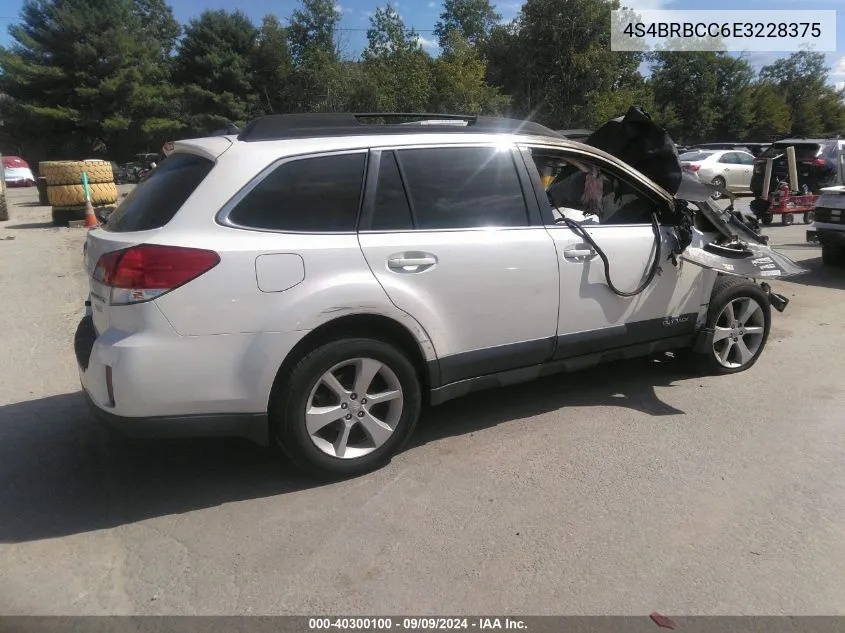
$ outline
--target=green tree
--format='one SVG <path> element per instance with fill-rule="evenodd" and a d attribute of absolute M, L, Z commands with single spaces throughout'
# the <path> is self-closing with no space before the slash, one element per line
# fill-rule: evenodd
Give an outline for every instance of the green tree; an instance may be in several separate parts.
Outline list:
<path fill-rule="evenodd" d="M 0 91 L 7 96 L 2 105 L 3 135 L 6 142 L 26 149 L 30 160 L 101 155 L 117 158 L 133 153 L 138 146 L 152 143 L 157 146 L 180 127 L 174 116 L 172 95 L 167 88 L 167 68 L 163 60 L 172 45 L 175 29 L 172 14 L 165 4 L 143 0 L 26 0 L 21 11 L 21 21 L 8 29 L 14 44 L 0 52 Z"/>
<path fill-rule="evenodd" d="M 255 88 L 261 103 L 261 109 L 266 113 L 277 113 L 284 112 L 292 102 L 290 84 L 293 71 L 293 64 L 287 32 L 274 15 L 268 15 L 263 18 L 254 53 L 253 65 Z"/>
<path fill-rule="evenodd" d="M 488 0 L 445 0 L 440 18 L 435 25 L 434 34 L 438 39 L 441 48 L 447 51 L 452 42 L 449 34 L 453 31 L 459 33 L 466 42 L 473 45 L 486 41 L 492 28 L 500 21 L 502 16 L 498 14 Z"/>
<path fill-rule="evenodd" d="M 333 0 L 302 0 L 302 6 L 294 11 L 289 21 L 289 29 L 290 45 L 295 61 L 300 62 L 309 49 L 320 49 L 326 51 L 336 52 L 335 36 L 340 19 Z"/>
<path fill-rule="evenodd" d="M 169 64 L 178 39 L 181 34 L 181 26 L 175 18 L 169 5 L 163 0 L 133 0 L 133 12 L 140 20 L 144 34 L 147 39 L 148 43 L 153 43 L 161 52 L 161 61 L 165 64 Z"/>
<path fill-rule="evenodd" d="M 760 72 L 760 79 L 774 84 L 782 91 L 792 114 L 791 134 L 798 136 L 813 136 L 822 133 L 824 126 L 819 102 L 826 90 L 830 71 L 826 66 L 824 54 L 803 51 L 791 54 L 789 57 L 777 60 L 773 63 L 762 68 Z"/>
<path fill-rule="evenodd" d="M 487 48 L 490 81 L 495 84 L 500 81 L 504 93 L 513 96 L 515 113 L 520 116 L 529 116 L 553 127 L 577 127 L 592 119 L 590 94 L 636 87 L 636 80 L 642 80 L 637 70 L 642 59 L 642 52 L 615 52 L 611 50 L 610 10 L 620 8 L 617 0 L 527 0 L 514 24 L 509 27 L 493 29 Z"/>
<path fill-rule="evenodd" d="M 487 84 L 485 80 L 486 70 L 486 63 L 477 47 L 472 45 L 457 31 L 452 31 L 444 53 L 434 63 L 434 86 L 431 110 L 445 112 L 489 114 L 499 114 L 507 110 L 510 100 L 499 93 L 498 89 Z"/>
<path fill-rule="evenodd" d="M 819 97 L 818 104 L 818 110 L 823 123 L 822 128 L 823 133 L 827 136 L 833 136 L 845 134 L 845 88 L 838 91 L 829 86 L 826 86 Z"/>
<path fill-rule="evenodd" d="M 295 10 L 289 20 L 288 32 L 294 67 L 290 85 L 291 111 L 331 111 L 345 108 L 348 100 L 347 84 L 343 75 L 343 67 L 336 42 L 339 15 L 332 0 L 302 0 L 301 7 Z"/>
<path fill-rule="evenodd" d="M 417 33 L 412 29 L 408 29 L 392 5 L 377 9 L 370 19 L 370 27 L 367 32 L 368 44 L 362 55 L 364 82 L 356 92 L 354 100 L 357 106 L 367 105 L 379 111 L 415 112 L 425 110 L 430 101 L 432 90 L 432 60 L 419 44 Z"/>
<path fill-rule="evenodd" d="M 595 129 L 612 119 L 624 115 L 631 106 L 638 106 L 654 117 L 654 101 L 650 85 L 643 81 L 624 88 L 612 89 L 608 91 L 589 91 L 588 96 L 587 116 L 583 121 L 588 128 Z"/>
<path fill-rule="evenodd" d="M 716 114 L 712 135 L 714 139 L 733 140 L 742 140 L 747 138 L 752 120 L 750 92 L 755 76 L 754 70 L 745 58 L 718 54 L 715 65 L 716 81 L 716 89 L 714 107 Z"/>
<path fill-rule="evenodd" d="M 749 138 L 759 142 L 765 142 L 788 134 L 791 127 L 791 114 L 789 106 L 781 89 L 774 83 L 767 81 L 759 81 L 751 87 L 749 93 L 749 104 L 752 115 L 749 133 Z"/>
<path fill-rule="evenodd" d="M 652 65 L 651 84 L 653 88 L 655 104 L 658 112 L 671 112 L 673 118 L 661 122 L 676 142 L 690 143 L 701 142 L 709 139 L 714 130 L 719 117 L 717 92 L 718 82 L 717 70 L 721 53 L 697 51 L 672 52 L 668 51 L 658 51 L 652 55 Z"/>
<path fill-rule="evenodd" d="M 182 88 L 184 120 L 189 131 L 196 134 L 207 133 L 228 123 L 243 124 L 258 111 L 259 100 L 254 90 L 255 82 L 253 67 L 258 31 L 247 17 L 241 11 L 207 10 L 187 25 L 175 61 L 174 80 Z"/>

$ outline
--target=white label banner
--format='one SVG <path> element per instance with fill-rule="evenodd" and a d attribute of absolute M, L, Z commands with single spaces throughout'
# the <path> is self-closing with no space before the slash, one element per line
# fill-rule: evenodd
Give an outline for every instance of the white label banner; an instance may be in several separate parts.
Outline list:
<path fill-rule="evenodd" d="M 794 52 L 804 50 L 819 52 L 836 52 L 836 10 L 646 10 L 624 9 L 611 11 L 611 49 L 615 51 L 652 51 L 657 50 L 678 51 L 775 52 Z"/>

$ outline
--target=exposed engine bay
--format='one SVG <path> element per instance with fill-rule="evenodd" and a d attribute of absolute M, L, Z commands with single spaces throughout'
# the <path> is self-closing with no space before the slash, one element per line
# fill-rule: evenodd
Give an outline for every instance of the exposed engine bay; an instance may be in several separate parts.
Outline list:
<path fill-rule="evenodd" d="M 673 210 L 651 215 L 655 230 L 656 266 L 660 259 L 671 259 L 676 266 L 680 258 L 702 267 L 716 270 L 724 274 L 764 280 L 791 277 L 808 271 L 768 246 L 768 238 L 758 233 L 759 223 L 751 213 L 744 215 L 734 210 L 734 196 L 723 189 L 701 181 L 693 174 L 683 171 L 673 141 L 665 131 L 651 120 L 650 115 L 633 106 L 625 116 L 611 120 L 586 139 L 585 143 L 613 155 L 649 178 L 673 196 L 675 204 Z M 662 258 L 657 230 L 658 223 L 663 226 L 671 225 L 676 245 Z M 567 217 L 560 220 L 590 243 L 602 255 L 601 251 L 576 218 Z M 601 190 L 594 177 L 587 173 L 583 196 L 590 198 L 590 192 Z M 718 192 L 728 196 L 731 205 L 723 209 L 712 196 Z M 620 296 L 631 296 L 636 293 L 623 293 L 614 288 L 609 278 L 609 263 L 604 261 L 609 285 Z M 549 189 L 549 196 L 553 206 L 559 206 L 553 182 Z M 708 241 L 701 239 L 704 234 L 719 233 L 718 239 Z M 589 207 L 584 219 L 590 220 Z M 646 281 L 654 276 L 649 270 Z M 636 291 L 644 289 L 646 283 Z"/>

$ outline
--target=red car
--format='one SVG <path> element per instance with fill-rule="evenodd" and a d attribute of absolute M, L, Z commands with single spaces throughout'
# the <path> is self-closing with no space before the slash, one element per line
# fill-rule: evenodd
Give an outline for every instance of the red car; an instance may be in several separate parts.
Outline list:
<path fill-rule="evenodd" d="M 9 187 L 29 187 L 35 185 L 36 180 L 30 167 L 23 159 L 17 156 L 2 156 L 5 183 Z"/>

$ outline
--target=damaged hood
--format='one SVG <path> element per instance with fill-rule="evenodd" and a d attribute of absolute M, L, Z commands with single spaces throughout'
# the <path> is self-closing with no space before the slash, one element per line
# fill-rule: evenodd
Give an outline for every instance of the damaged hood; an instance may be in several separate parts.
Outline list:
<path fill-rule="evenodd" d="M 701 181 L 694 175 L 682 169 L 675 144 L 666 131 L 655 123 L 647 113 L 636 107 L 631 107 L 625 115 L 609 121 L 583 141 L 622 160 L 674 196 L 679 207 L 686 207 L 685 202 L 692 203 L 720 233 L 719 238 L 711 242 L 687 239 L 680 243 L 681 258 L 702 267 L 717 270 L 725 274 L 761 279 L 783 278 L 806 273 L 807 270 L 768 246 L 768 238 L 755 231 L 739 212 L 733 210 L 733 196 L 728 192 Z M 714 201 L 713 196 L 718 191 L 731 198 L 731 205 L 724 209 Z M 680 233 L 682 228 L 681 215 L 690 211 L 683 211 L 676 215 L 676 233 Z M 685 234 L 690 235 L 688 228 Z"/>
<path fill-rule="evenodd" d="M 807 273 L 807 270 L 768 245 L 768 238 L 758 233 L 747 224 L 739 213 L 733 210 L 733 195 L 730 206 L 723 208 L 711 197 L 717 189 L 708 183 L 701 182 L 697 177 L 684 173 L 679 187 L 675 195 L 676 199 L 693 203 L 699 211 L 720 233 L 720 239 L 712 242 L 689 245 L 680 257 L 697 265 L 719 271 L 725 274 L 761 279 L 784 278 Z"/>

